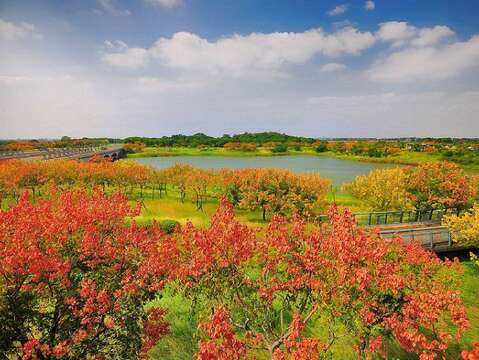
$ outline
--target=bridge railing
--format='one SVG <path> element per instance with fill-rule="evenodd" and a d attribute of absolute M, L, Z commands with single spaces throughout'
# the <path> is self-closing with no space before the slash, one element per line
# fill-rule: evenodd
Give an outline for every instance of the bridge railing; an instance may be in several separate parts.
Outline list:
<path fill-rule="evenodd" d="M 380 236 L 384 239 L 392 239 L 399 236 L 404 240 L 415 241 L 419 242 L 423 246 L 432 250 L 439 248 L 448 248 L 452 247 L 452 239 L 450 230 L 447 227 L 439 226 L 438 227 L 416 228 L 389 230 L 384 230 L 380 231 Z"/>
<path fill-rule="evenodd" d="M 444 215 L 449 214 L 454 214 L 459 215 L 465 212 L 466 210 L 454 207 L 446 207 L 448 208 L 436 209 L 428 209 L 408 210 L 390 211 L 355 213 L 353 214 L 359 225 L 371 225 L 369 226 L 407 223 L 424 222 L 435 222 L 440 223 Z M 322 222 L 328 221 L 328 215 L 319 215 L 319 221 Z"/>
<path fill-rule="evenodd" d="M 22 159 L 36 157 L 40 157 L 44 160 L 60 158 L 71 157 L 80 154 L 91 153 L 104 152 L 106 148 L 98 146 L 87 146 L 83 147 L 75 147 L 53 148 L 46 148 L 34 150 L 27 150 L 23 151 L 19 150 L 15 151 L 7 150 L 0 150 L 0 160 L 13 159 Z"/>

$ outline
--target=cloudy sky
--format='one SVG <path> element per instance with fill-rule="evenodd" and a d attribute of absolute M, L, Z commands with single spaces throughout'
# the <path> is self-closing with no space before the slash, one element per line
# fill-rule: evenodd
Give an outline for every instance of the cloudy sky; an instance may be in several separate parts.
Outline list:
<path fill-rule="evenodd" d="M 377 0 L 371 1 L 279 0 L 0 0 L 0 138 L 31 138 L 68 136 L 159 136 L 180 133 L 190 134 L 200 132 L 215 135 L 269 130 L 316 137 L 367 137 L 436 136 L 479 137 L 479 2 L 471 0 Z"/>

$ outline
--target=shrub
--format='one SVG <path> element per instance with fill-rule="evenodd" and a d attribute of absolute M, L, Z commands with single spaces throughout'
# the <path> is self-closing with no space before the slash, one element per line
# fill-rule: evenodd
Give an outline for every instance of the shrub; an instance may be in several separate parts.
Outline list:
<path fill-rule="evenodd" d="M 172 234 L 175 230 L 179 224 L 179 222 L 175 220 L 167 219 L 160 221 L 160 226 L 164 232 L 165 231 L 168 234 Z"/>
<path fill-rule="evenodd" d="M 452 234 L 453 240 L 461 244 L 461 245 L 479 247 L 479 203 L 475 203 L 472 209 L 461 216 L 453 215 L 448 215 L 444 216 L 443 220 L 443 224 L 449 227 Z"/>
<path fill-rule="evenodd" d="M 383 155 L 381 151 L 379 149 L 375 148 L 369 148 L 367 154 L 370 157 L 374 157 L 378 158 L 382 156 Z"/>
<path fill-rule="evenodd" d="M 276 145 L 270 150 L 274 153 L 284 153 L 288 151 L 288 146 L 285 144 L 283 144 L 281 143 Z"/>
<path fill-rule="evenodd" d="M 254 143 L 233 142 L 228 142 L 223 145 L 223 148 L 231 150 L 246 151 L 256 151 L 257 147 L 258 146 Z"/>
<path fill-rule="evenodd" d="M 316 147 L 315 146 L 315 151 L 319 153 L 325 152 L 328 151 L 328 147 L 326 143 L 322 142 Z"/>
<path fill-rule="evenodd" d="M 123 150 L 127 153 L 133 153 L 140 152 L 145 148 L 145 144 L 141 143 L 127 143 L 123 145 Z"/>

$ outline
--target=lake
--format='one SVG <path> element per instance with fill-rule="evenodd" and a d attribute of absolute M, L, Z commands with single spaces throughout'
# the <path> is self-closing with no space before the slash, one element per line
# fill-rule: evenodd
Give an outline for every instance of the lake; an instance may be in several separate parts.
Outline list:
<path fill-rule="evenodd" d="M 321 176 L 326 177 L 332 180 L 334 186 L 338 186 L 351 181 L 357 176 L 366 174 L 373 169 L 390 168 L 398 166 L 393 164 L 370 163 L 315 156 L 304 156 L 296 155 L 294 156 L 262 156 L 252 157 L 196 156 L 182 156 L 162 157 L 136 158 L 135 160 L 143 164 L 152 166 L 159 169 L 166 168 L 178 163 L 189 164 L 195 167 L 209 169 L 213 169 L 230 168 L 234 169 L 241 168 L 281 168 L 290 170 L 296 172 L 318 172 Z"/>

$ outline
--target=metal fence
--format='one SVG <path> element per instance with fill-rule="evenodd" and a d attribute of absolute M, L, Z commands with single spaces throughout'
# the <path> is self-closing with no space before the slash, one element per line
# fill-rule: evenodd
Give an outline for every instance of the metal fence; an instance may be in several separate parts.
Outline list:
<path fill-rule="evenodd" d="M 433 209 L 411 210 L 389 211 L 362 213 L 353 213 L 359 225 L 376 225 L 399 224 L 404 223 L 427 222 L 435 222 L 440 223 L 443 216 L 447 214 L 454 214 L 459 215 L 465 211 L 465 210 L 458 208 L 445 208 L 441 209 Z M 323 222 L 328 220 L 328 215 L 320 215 L 319 221 Z"/>
<path fill-rule="evenodd" d="M 449 248 L 453 246 L 450 230 L 446 227 L 439 226 L 435 227 L 419 228 L 388 230 L 382 230 L 379 235 L 384 239 L 391 239 L 399 236 L 404 240 L 415 241 L 419 242 L 423 246 L 432 250 L 439 248 Z"/>

